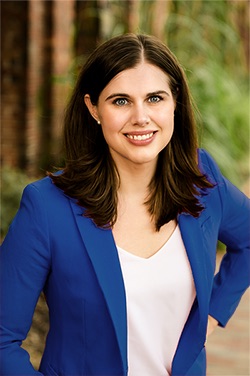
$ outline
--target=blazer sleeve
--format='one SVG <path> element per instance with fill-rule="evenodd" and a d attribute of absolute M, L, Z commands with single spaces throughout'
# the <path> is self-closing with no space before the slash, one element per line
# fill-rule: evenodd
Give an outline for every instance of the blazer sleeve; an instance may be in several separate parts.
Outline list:
<path fill-rule="evenodd" d="M 225 326 L 237 307 L 243 294 L 249 286 L 250 278 L 250 255 L 249 250 L 250 238 L 249 234 L 250 224 L 250 200 L 238 189 L 222 175 L 218 167 L 211 157 L 207 153 L 203 151 L 206 161 L 206 165 L 211 172 L 220 196 L 221 208 L 221 220 L 219 228 L 219 240 L 226 245 L 226 252 L 222 260 L 219 271 L 215 276 L 210 304 L 210 315 L 219 321 L 220 326 Z"/>
<path fill-rule="evenodd" d="M 37 301 L 45 283 L 50 267 L 50 261 L 49 232 L 46 215 L 38 189 L 31 184 L 25 188 L 22 198 L 19 210 L 11 225 L 8 233 L 1 247 L 0 256 L 0 291 L 1 295 L 0 326 L 0 375 L 43 375 L 35 370 L 30 362 L 29 355 L 21 346 L 22 342 L 26 337 L 31 325 L 33 315 Z"/>

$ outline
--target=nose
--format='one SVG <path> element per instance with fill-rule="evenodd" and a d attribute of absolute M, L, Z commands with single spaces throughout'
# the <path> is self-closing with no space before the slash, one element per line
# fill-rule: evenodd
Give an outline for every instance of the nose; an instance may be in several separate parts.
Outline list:
<path fill-rule="evenodd" d="M 150 122 L 150 118 L 146 107 L 145 104 L 135 104 L 132 110 L 131 121 L 133 125 L 141 126 L 145 126 L 146 125 Z"/>

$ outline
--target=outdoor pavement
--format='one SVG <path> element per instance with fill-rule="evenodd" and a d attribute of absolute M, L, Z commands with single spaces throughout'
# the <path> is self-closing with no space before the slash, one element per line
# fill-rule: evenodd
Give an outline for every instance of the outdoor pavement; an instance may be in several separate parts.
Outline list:
<path fill-rule="evenodd" d="M 207 349 L 208 364 L 207 369 L 207 376 L 250 376 L 250 291 L 248 290 L 244 295 L 235 313 L 225 328 L 220 328 L 218 327 L 208 340 L 206 345 Z"/>

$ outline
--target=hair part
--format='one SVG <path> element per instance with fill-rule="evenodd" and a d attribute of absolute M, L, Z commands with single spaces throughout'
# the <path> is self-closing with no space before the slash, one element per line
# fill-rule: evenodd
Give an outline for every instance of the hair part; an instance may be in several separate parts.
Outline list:
<path fill-rule="evenodd" d="M 118 73 L 136 66 L 143 60 L 160 68 L 169 78 L 169 85 L 176 104 L 173 136 L 168 145 L 160 152 L 155 174 L 149 186 L 149 195 L 145 204 L 155 222 L 155 227 L 158 232 L 165 223 L 176 218 L 179 213 L 186 212 L 197 218 L 203 209 L 198 199 L 199 191 L 213 186 L 199 170 L 197 154 L 198 142 L 191 98 L 184 72 L 173 53 L 160 41 L 154 37 L 145 35 L 126 34 L 111 39 L 100 46 L 92 53 L 81 71 L 70 101 L 65 114 L 63 139 L 66 158 L 65 167 L 61 174 L 49 174 L 56 186 L 63 190 L 65 194 L 77 200 L 80 206 L 84 207 L 84 215 L 92 219 L 100 227 L 112 227 L 117 219 L 117 192 L 120 183 L 118 171 L 112 158 L 101 128 L 93 118 L 89 112 L 84 101 L 84 96 L 88 94 L 93 104 L 97 104 L 101 92 L 106 86 Z"/>

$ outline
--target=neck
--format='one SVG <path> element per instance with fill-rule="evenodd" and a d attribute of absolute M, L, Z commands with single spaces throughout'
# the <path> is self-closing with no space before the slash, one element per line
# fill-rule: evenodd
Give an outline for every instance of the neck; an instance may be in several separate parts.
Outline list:
<path fill-rule="evenodd" d="M 152 179 L 155 172 L 155 166 L 151 164 L 146 164 L 144 165 L 133 165 L 119 166 L 118 170 L 120 177 L 120 186 L 118 192 L 121 196 L 139 197 L 143 197 L 143 202 L 148 194 L 148 187 Z"/>

